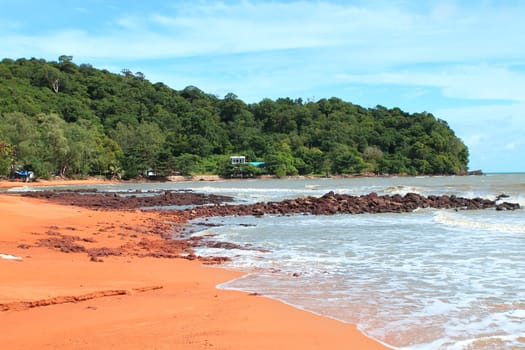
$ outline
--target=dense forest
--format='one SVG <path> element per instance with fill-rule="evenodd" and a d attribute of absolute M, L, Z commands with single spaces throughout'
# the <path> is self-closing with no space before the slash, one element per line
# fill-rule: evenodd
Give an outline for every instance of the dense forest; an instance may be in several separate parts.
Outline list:
<path fill-rule="evenodd" d="M 54 175 L 68 177 L 81 177 L 89 175 L 130 178 L 146 175 L 148 170 L 160 176 L 176 174 L 218 174 L 223 176 L 273 174 L 277 176 L 319 174 L 456 174 L 467 171 L 468 149 L 445 122 L 426 112 L 410 114 L 397 108 L 389 109 L 384 107 L 364 108 L 335 97 L 316 101 L 282 98 L 247 104 L 231 93 L 221 98 L 204 92 L 193 85 L 179 91 L 160 83 L 150 83 L 143 73 L 123 69 L 120 75 L 95 68 L 89 64 L 74 64 L 72 56 L 60 56 L 57 62 L 40 59 L 3 59 L 0 64 L 0 175 L 7 176 L 15 169 L 32 170 L 37 176 L 45 178 Z M 265 162 L 264 167 L 230 165 L 229 158 L 233 155 L 245 155 L 248 160 Z"/>

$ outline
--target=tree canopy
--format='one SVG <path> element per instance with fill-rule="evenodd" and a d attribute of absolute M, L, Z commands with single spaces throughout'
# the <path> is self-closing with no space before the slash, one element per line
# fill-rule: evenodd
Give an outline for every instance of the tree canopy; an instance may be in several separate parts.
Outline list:
<path fill-rule="evenodd" d="M 69 177 L 92 175 L 121 176 L 128 178 L 144 175 L 150 169 L 158 175 L 203 173 L 233 175 L 240 170 L 228 165 L 230 155 L 245 155 L 251 161 L 263 161 L 266 165 L 264 169 L 247 168 L 249 174 L 269 173 L 280 176 L 318 174 L 455 174 L 467 171 L 468 149 L 445 122 L 426 112 L 409 114 L 397 108 L 364 108 L 335 97 L 305 102 L 300 99 L 280 98 L 276 100 L 266 99 L 249 105 L 230 92 L 222 98 L 206 93 L 192 85 L 179 91 L 160 83 L 150 83 L 143 73 L 123 69 L 119 75 L 95 68 L 88 64 L 74 64 L 72 56 L 62 55 L 56 62 L 39 59 L 5 59 L 0 62 L 0 175 L 6 175 L 15 167 L 34 171 L 39 177 L 48 177 L 54 174 Z"/>

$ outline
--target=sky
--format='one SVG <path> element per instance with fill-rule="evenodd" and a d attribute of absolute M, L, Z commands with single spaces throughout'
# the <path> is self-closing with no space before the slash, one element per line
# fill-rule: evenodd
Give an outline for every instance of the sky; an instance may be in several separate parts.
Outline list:
<path fill-rule="evenodd" d="M 469 169 L 487 172 L 525 172 L 525 20 L 525 0 L 439 0 L 325 0 L 321 1 L 259 0 L 192 1 L 162 0 L 84 0 L 80 1 L 0 0 L 0 58 L 41 58 L 57 62 L 59 55 L 71 55 L 76 64 L 88 63 L 96 67 L 118 73 L 125 69 L 143 73 L 151 82 L 162 82 L 177 90 L 191 85 L 220 97 L 232 92 L 247 103 L 286 97 L 317 101 L 322 98 L 336 97 L 369 108 L 381 105 L 389 108 L 398 107 L 410 113 L 426 111 L 445 121 L 470 149 Z"/>

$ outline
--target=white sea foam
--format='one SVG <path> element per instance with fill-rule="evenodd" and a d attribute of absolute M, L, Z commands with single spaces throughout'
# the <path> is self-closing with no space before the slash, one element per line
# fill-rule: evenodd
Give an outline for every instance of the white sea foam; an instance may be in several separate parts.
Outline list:
<path fill-rule="evenodd" d="M 12 255 L 8 254 L 0 254 L 0 259 L 11 260 L 22 260 L 22 257 Z"/>
<path fill-rule="evenodd" d="M 419 188 L 411 186 L 399 185 L 395 185 L 397 186 L 392 186 L 388 187 L 382 191 L 386 194 L 394 194 L 405 195 L 409 193 L 414 193 L 424 195 L 427 191 L 421 188 Z"/>
<path fill-rule="evenodd" d="M 305 185 L 305 188 L 309 190 L 316 190 L 320 188 L 321 186 L 320 184 L 317 184 L 313 185 Z"/>
<path fill-rule="evenodd" d="M 278 299 L 307 310 L 356 324 L 367 334 L 402 349 L 492 349 L 479 340 L 494 335 L 511 338 L 524 333 L 525 316 L 521 302 L 525 297 L 525 276 L 517 272 L 525 269 L 525 259 L 521 258 L 525 245 L 521 234 L 525 217 L 523 212 L 498 212 L 494 210 L 459 212 L 439 210 L 428 210 L 407 214 L 305 216 L 249 218 L 217 218 L 225 226 L 209 228 L 221 239 L 241 244 L 256 244 L 271 251 L 267 253 L 244 251 L 220 251 L 235 257 L 229 266 L 251 272 L 246 276 L 222 287 L 257 292 Z M 257 226 L 238 226 L 239 223 L 252 223 Z M 506 339 L 502 344 L 516 344 Z M 469 339 L 473 339 L 474 347 L 470 347 Z"/>
<path fill-rule="evenodd" d="M 459 341 L 455 343 L 448 346 L 448 349 L 453 350 L 465 350 L 488 349 L 500 350 L 507 349 L 525 349 L 525 343 L 522 335 L 495 335 L 493 336 L 479 337 L 475 337 L 470 339 Z"/>
<path fill-rule="evenodd" d="M 493 231 L 521 233 L 525 233 L 525 224 L 521 223 L 509 223 L 488 221 L 486 218 L 470 218 L 460 214 L 447 211 L 437 211 L 434 216 L 436 222 L 449 226 L 470 229 L 475 229 Z"/>
<path fill-rule="evenodd" d="M 28 186 L 19 186 L 21 187 L 17 187 L 9 188 L 5 191 L 7 192 L 30 192 L 38 190 L 34 187 Z"/>

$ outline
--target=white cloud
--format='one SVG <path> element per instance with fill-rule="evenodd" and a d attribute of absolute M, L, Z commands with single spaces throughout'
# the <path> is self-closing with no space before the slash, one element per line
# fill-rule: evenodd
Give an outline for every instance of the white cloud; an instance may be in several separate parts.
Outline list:
<path fill-rule="evenodd" d="M 91 14 L 91 10 L 85 7 L 76 7 L 75 10 L 79 12 L 88 15 L 86 14 Z"/>
<path fill-rule="evenodd" d="M 435 3 L 431 11 L 431 15 L 430 17 L 436 21 L 447 21 L 451 19 L 456 17 L 461 14 L 461 10 L 455 2 L 451 1 L 440 1 Z"/>
<path fill-rule="evenodd" d="M 471 134 L 463 137 L 463 142 L 470 147 L 476 147 L 483 143 L 487 139 L 487 135 L 477 134 Z"/>
<path fill-rule="evenodd" d="M 525 118 L 523 117 L 525 109 L 525 102 L 505 105 L 484 105 L 465 107 L 440 109 L 434 112 L 441 118 L 447 120 L 450 126 L 469 148 L 471 156 L 471 169 L 482 169 L 489 172 L 494 171 L 523 171 L 525 166 L 525 143 L 523 139 L 523 133 L 525 129 Z"/>
<path fill-rule="evenodd" d="M 383 72 L 371 74 L 340 74 L 336 77 L 341 81 L 352 83 L 362 83 L 376 85 L 388 84 L 393 85 L 402 85 L 425 86 L 441 88 L 444 96 L 463 99 L 484 99 L 518 101 L 525 102 L 525 71 L 514 71 L 509 68 L 485 64 L 480 65 L 458 65 L 441 67 L 437 69 L 431 68 L 425 70 L 416 68 L 390 72 Z"/>
<path fill-rule="evenodd" d="M 46 51 L 55 55 L 60 53 L 52 50 L 50 44 L 58 38 L 69 37 L 60 48 L 61 53 L 67 44 L 75 41 L 74 47 L 78 53 L 92 52 L 93 57 L 116 57 L 132 59 L 163 57 L 177 57 L 238 52 L 255 52 L 280 49 L 337 47 L 339 55 L 344 56 L 349 64 L 374 65 L 404 64 L 418 62 L 458 61 L 477 58 L 522 57 L 525 49 L 516 33 L 525 32 L 525 25 L 521 24 L 523 11 L 510 12 L 493 8 L 463 8 L 453 5 L 438 5 L 419 11 L 389 3 L 370 6 L 307 1 L 285 2 L 244 1 L 232 3 L 200 3 L 184 2 L 171 12 L 161 13 L 125 13 L 113 20 L 119 26 L 101 36 L 90 36 L 88 28 L 20 37 L 24 41 L 41 42 Z M 12 41 L 10 49 L 17 43 Z"/>
<path fill-rule="evenodd" d="M 525 142 L 522 140 L 517 140 L 515 141 L 510 142 L 506 144 L 505 143 L 504 149 L 510 151 L 516 151 L 521 148 L 525 145 Z M 525 164 L 525 160 L 524 158 L 524 162 Z"/>
<path fill-rule="evenodd" d="M 4 31 L 15 31 L 21 28 L 22 27 L 22 23 L 19 21 L 14 20 L 10 19 L 2 19 L 0 22 L 0 33 Z"/>

